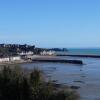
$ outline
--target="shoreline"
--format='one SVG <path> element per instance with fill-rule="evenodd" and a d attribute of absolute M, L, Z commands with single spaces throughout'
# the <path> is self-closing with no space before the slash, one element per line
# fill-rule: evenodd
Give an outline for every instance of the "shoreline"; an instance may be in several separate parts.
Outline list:
<path fill-rule="evenodd" d="M 23 59 L 19 61 L 5 62 L 0 62 L 0 66 L 6 65 L 10 65 L 19 64 L 28 63 L 41 62 L 41 63 L 44 62 L 48 62 L 51 63 L 49 62 L 54 63 L 64 63 L 68 64 L 66 63 L 73 64 L 83 64 L 83 61 L 81 60 L 72 60 L 68 59 L 64 60 L 66 59 L 61 59 L 60 56 L 64 56 L 75 57 L 79 57 L 92 58 L 100 58 L 100 55 L 88 55 L 82 54 L 84 55 L 80 54 L 68 54 L 66 55 L 57 55 L 47 56 L 49 55 L 45 56 L 37 55 L 33 55 L 32 59 L 30 60 L 23 60 Z"/>
<path fill-rule="evenodd" d="M 28 63 L 41 62 L 41 63 L 44 62 L 48 62 L 51 63 L 49 62 L 54 63 L 64 63 L 68 64 L 66 63 L 73 64 L 81 64 L 82 66 L 83 62 L 82 60 L 74 60 L 66 59 L 62 59 L 57 56 L 42 56 L 36 55 L 38 56 L 32 56 L 34 57 L 30 60 L 23 60 L 10 62 L 0 62 L 0 65 L 10 65 L 19 64 Z"/>

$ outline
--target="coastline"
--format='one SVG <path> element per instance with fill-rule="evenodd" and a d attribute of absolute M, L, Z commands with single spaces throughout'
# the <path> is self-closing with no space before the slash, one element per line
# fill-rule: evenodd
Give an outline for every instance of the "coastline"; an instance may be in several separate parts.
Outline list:
<path fill-rule="evenodd" d="M 8 62 L 1 62 L 0 65 L 10 65 L 19 64 L 28 63 L 41 62 L 46 62 L 59 63 L 64 63 L 77 64 L 82 64 L 84 63 L 80 60 L 73 60 L 67 59 L 67 60 L 59 58 L 58 56 L 44 56 L 37 55 L 33 56 L 34 57 L 30 60 L 22 60 L 16 61 L 10 62 L 12 61 Z"/>
<path fill-rule="evenodd" d="M 51 80 L 58 80 L 62 81 L 62 83 L 59 84 L 63 84 L 63 81 L 64 83 L 68 84 L 72 89 L 76 88 L 75 89 L 78 93 L 79 94 L 80 94 L 81 99 L 79 100 L 83 100 L 84 97 L 86 99 L 84 100 L 89 100 L 87 99 L 92 97 L 90 97 L 93 92 L 94 94 L 94 90 L 96 90 L 97 87 L 99 87 L 98 83 L 96 83 L 94 84 L 93 82 L 98 82 L 98 81 L 94 79 L 98 76 L 95 77 L 94 74 L 96 73 L 95 70 L 92 69 L 94 69 L 94 65 L 89 65 L 87 64 L 83 66 L 85 67 L 86 65 L 86 69 L 82 70 L 80 70 L 81 68 L 76 65 L 71 65 L 67 64 L 69 65 L 66 64 L 66 68 L 64 63 L 64 65 L 61 64 L 61 66 L 59 70 L 60 72 L 61 70 L 61 73 L 55 74 L 56 75 L 51 77 L 55 77 Z M 59 58 L 60 60 L 60 56 L 44 56 L 36 55 L 32 57 L 35 59 L 39 59 L 37 60 L 41 59 L 45 59 L 46 58 L 51 59 L 55 59 Z M 6 62 L 6 64 L 3 63 L 3 65 L 7 65 L 8 63 L 8 65 L 11 64 L 9 65 L 13 64 L 11 65 L 16 64 L 20 64 L 29 63 L 29 66 L 32 62 L 34 65 L 34 62 L 32 61 L 26 60 L 28 61 L 21 60 L 23 61 L 9 62 L 10 63 Z M 90 68 L 94 71 L 93 74 L 93 76 L 90 75 L 92 72 L 90 73 L 91 72 L 87 73 L 89 74 L 83 73 L 83 71 L 85 72 L 86 70 L 86 73 L 88 68 L 90 71 Z M 98 64 L 98 62 L 95 66 L 98 71 L 99 71 L 98 67 L 99 68 L 97 64 Z M 91 83 L 94 87 L 92 87 L 93 89 L 91 89 Z M 86 96 L 87 94 L 91 95 L 87 97 Z M 69 67 L 71 71 L 69 74 Z M 71 82 L 73 83 L 68 83 L 65 81 Z M 92 83 L 90 82 L 91 80 L 89 79 L 93 79 L 92 80 Z M 88 81 L 87 79 L 86 76 L 87 77 L 89 77 Z M 93 98 L 95 98 L 95 95 L 93 95 Z M 62 70 L 60 69 L 63 69 L 63 73 L 62 74 Z M 86 92 L 85 90 L 88 88 L 88 89 Z M 97 90 L 99 93 L 99 88 Z M 72 71 L 75 70 L 75 73 Z M 96 93 L 97 95 L 99 94 L 97 93 Z M 87 57 L 86 59 L 88 59 Z M 98 58 L 97 60 L 99 60 Z M 45 66 L 47 66 L 46 64 Z M 52 72 L 51 70 L 50 72 Z M 63 79 L 64 76 L 64 80 Z M 40 64 L 41 66 L 41 63 Z M 72 77 L 74 78 L 71 78 Z"/>
<path fill-rule="evenodd" d="M 4 62 L 0 62 L 0 66 L 3 65 L 10 65 L 19 64 L 28 63 L 41 62 L 51 62 L 55 63 L 53 62 L 60 63 L 65 63 L 78 64 L 82 64 L 84 63 L 80 60 L 73 60 L 67 59 L 67 60 L 59 58 L 62 56 L 76 57 L 84 57 L 89 58 L 87 57 L 92 58 L 100 58 L 100 55 L 92 55 L 88 54 L 90 55 L 82 54 L 68 54 L 66 55 L 55 55 L 47 56 L 49 55 L 44 56 L 38 55 L 33 55 L 32 60 L 22 60 L 24 59 L 17 61 Z"/>

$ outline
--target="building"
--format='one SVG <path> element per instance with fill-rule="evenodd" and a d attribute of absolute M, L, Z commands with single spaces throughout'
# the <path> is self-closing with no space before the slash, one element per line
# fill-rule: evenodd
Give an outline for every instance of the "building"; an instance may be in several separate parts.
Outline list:
<path fill-rule="evenodd" d="M 9 62 L 9 57 L 3 57 L 5 58 L 0 58 L 0 62 Z"/>
<path fill-rule="evenodd" d="M 50 51 L 52 50 L 48 51 L 44 51 L 46 50 L 43 51 L 39 54 L 43 55 L 47 55 L 52 56 L 50 55 L 55 55 L 55 51 Z"/>
<path fill-rule="evenodd" d="M 20 61 L 21 59 L 21 57 L 19 56 L 11 56 L 9 57 L 1 57 L 0 59 L 0 63 L 13 61 Z"/>
<path fill-rule="evenodd" d="M 19 56 L 11 56 L 13 57 L 9 57 L 9 61 L 20 61 L 21 59 L 21 57 Z"/>
<path fill-rule="evenodd" d="M 17 54 L 21 56 L 24 55 L 33 55 L 35 53 L 31 51 L 27 52 L 22 52 Z"/>

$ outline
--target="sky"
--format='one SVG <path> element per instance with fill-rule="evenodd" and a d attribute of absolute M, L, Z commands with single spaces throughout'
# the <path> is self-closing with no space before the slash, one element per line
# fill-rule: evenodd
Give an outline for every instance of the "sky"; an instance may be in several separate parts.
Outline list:
<path fill-rule="evenodd" d="M 100 0 L 0 0 L 0 43 L 6 43 L 29 44 L 33 45 L 34 44 L 39 47 L 59 47 L 78 48 L 90 48 L 95 47 L 100 48 Z"/>

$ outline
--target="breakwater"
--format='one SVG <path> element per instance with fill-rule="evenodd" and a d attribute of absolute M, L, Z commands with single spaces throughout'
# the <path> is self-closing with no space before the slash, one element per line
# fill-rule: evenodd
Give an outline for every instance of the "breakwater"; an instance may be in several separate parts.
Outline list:
<path fill-rule="evenodd" d="M 78 57 L 85 57 L 96 58 L 100 58 L 100 55 L 73 55 L 69 54 L 71 55 L 67 54 L 69 55 L 56 55 L 59 56 L 65 56 Z"/>
<path fill-rule="evenodd" d="M 84 63 L 80 60 L 69 60 L 57 59 L 48 59 L 50 60 L 46 59 L 35 59 L 31 61 L 36 62 L 50 62 L 61 63 L 65 63 L 78 64 L 82 64 Z"/>

